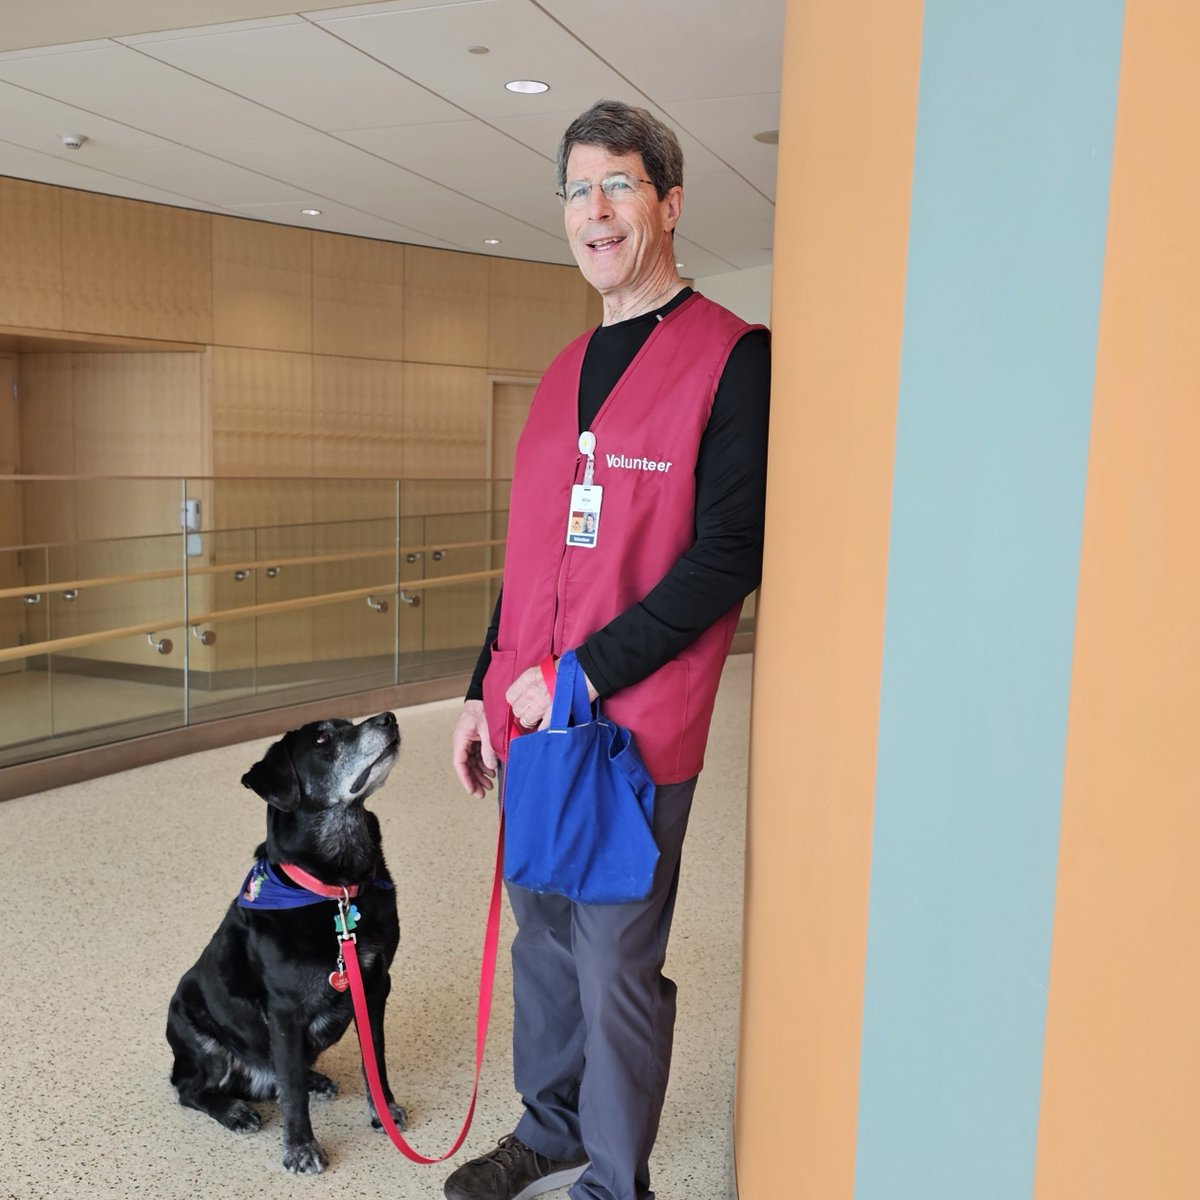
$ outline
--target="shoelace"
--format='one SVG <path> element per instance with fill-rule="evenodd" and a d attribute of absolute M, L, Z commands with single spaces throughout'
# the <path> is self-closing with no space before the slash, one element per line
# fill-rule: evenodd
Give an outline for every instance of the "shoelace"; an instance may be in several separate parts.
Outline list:
<path fill-rule="evenodd" d="M 501 1169 L 507 1172 L 510 1168 L 518 1163 L 525 1153 L 535 1153 L 511 1133 L 500 1140 L 496 1149 L 489 1156 Z"/>

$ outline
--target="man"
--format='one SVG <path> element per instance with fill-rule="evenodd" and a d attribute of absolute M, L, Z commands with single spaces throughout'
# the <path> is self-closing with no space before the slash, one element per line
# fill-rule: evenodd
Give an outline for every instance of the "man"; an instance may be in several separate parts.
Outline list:
<path fill-rule="evenodd" d="M 682 211 L 682 154 L 674 134 L 647 111 L 603 100 L 571 123 L 558 150 L 558 181 L 568 239 L 582 273 L 603 297 L 603 323 L 564 349 L 543 376 L 516 452 L 502 593 L 453 741 L 454 766 L 466 790 L 480 798 L 492 787 L 509 738 L 510 714 L 529 730 L 547 720 L 551 701 L 538 663 L 574 647 L 593 700 L 599 695 L 613 720 L 630 728 L 656 788 L 653 830 L 661 853 L 650 896 L 633 904 L 587 906 L 509 886 L 518 932 L 514 942 L 514 1076 L 526 1110 L 517 1127 L 495 1150 L 456 1169 L 444 1186 L 447 1200 L 523 1200 L 570 1183 L 572 1200 L 653 1200 L 648 1165 L 667 1085 L 675 1011 L 675 984 L 662 975 L 679 874 L 680 855 L 720 674 L 744 597 L 759 584 L 770 362 L 767 335 L 685 287 L 677 272 L 672 234 Z M 600 485 L 590 530 L 580 535 L 580 484 Z"/>

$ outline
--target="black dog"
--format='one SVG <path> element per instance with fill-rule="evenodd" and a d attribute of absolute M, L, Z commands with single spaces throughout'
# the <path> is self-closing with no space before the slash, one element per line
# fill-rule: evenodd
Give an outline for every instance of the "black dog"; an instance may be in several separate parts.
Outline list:
<path fill-rule="evenodd" d="M 353 897 L 351 915 L 384 1093 L 397 1127 L 405 1128 L 405 1111 L 394 1103 L 384 1067 L 384 1013 L 399 930 L 394 890 L 382 855 L 379 822 L 363 803 L 384 782 L 397 756 L 400 739 L 394 715 L 386 712 L 355 725 L 342 719 L 316 722 L 283 736 L 241 780 L 268 802 L 267 835 L 241 893 L 195 965 L 183 975 L 169 1007 L 167 1038 L 175 1054 L 172 1077 L 181 1104 L 199 1109 L 238 1133 L 260 1129 L 260 1114 L 246 1101 L 278 1097 L 283 1121 L 283 1165 L 293 1173 L 320 1173 L 329 1161 L 314 1137 L 309 1115 L 309 1094 L 331 1098 L 337 1085 L 312 1069 L 320 1053 L 340 1039 L 352 1020 L 352 999 L 338 973 L 337 901 L 299 885 L 288 874 L 309 876 L 308 887 L 346 888 Z M 381 1128 L 373 1103 L 367 1098 L 373 1127 Z"/>

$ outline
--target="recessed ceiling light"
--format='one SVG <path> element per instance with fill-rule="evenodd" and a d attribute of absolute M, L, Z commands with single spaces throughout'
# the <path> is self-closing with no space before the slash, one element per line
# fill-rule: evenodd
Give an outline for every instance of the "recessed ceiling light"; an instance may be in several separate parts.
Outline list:
<path fill-rule="evenodd" d="M 779 129 L 761 131 L 753 135 L 754 140 L 764 144 L 773 145 L 777 145 L 779 140 Z"/>
<path fill-rule="evenodd" d="M 468 53 L 479 55 L 485 55 L 491 52 L 488 46 L 476 45 L 474 46 L 468 47 Z"/>
<path fill-rule="evenodd" d="M 534 94 L 543 93 L 549 90 L 549 85 L 543 82 L 532 80 L 514 80 L 506 83 L 505 88 L 509 91 L 526 94 Z"/>
<path fill-rule="evenodd" d="M 682 269 L 685 267 L 685 263 L 676 261 L 675 266 L 678 269 Z"/>
<path fill-rule="evenodd" d="M 501 244 L 501 239 L 495 238 L 483 238 L 483 243 L 487 245 L 497 245 Z"/>
<path fill-rule="evenodd" d="M 313 208 L 306 208 L 301 210 L 302 215 L 311 216 L 317 216 L 321 215 L 321 210 Z"/>

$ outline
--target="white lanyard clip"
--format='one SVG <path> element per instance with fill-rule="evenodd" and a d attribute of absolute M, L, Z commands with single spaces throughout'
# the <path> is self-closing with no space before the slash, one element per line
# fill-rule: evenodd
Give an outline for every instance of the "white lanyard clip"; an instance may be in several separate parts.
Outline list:
<path fill-rule="evenodd" d="M 594 467 L 595 463 L 594 454 L 596 443 L 595 435 L 590 431 L 584 431 L 579 438 L 578 445 L 580 452 L 586 455 L 586 461 L 583 485 L 588 488 L 593 485 Z"/>

